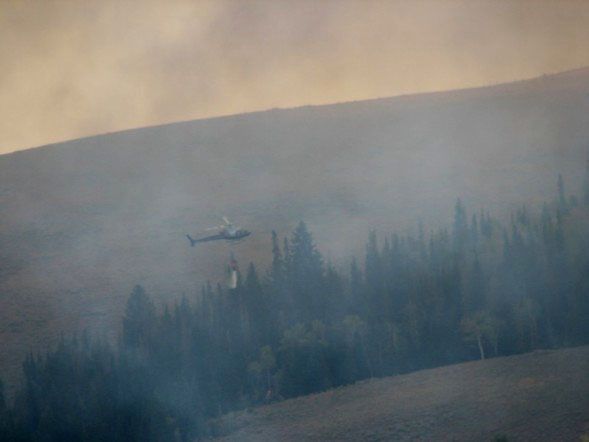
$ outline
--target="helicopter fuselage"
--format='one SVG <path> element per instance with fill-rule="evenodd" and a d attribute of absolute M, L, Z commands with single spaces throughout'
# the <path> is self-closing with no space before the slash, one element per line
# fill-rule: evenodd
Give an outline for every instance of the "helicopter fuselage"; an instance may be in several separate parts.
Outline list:
<path fill-rule="evenodd" d="M 236 242 L 247 237 L 251 235 L 251 232 L 245 229 L 242 229 L 235 226 L 225 217 L 223 217 L 225 224 L 220 226 L 216 228 L 206 229 L 209 230 L 217 229 L 217 234 L 212 235 L 205 237 L 198 238 L 194 239 L 190 235 L 186 235 L 190 242 L 190 246 L 194 246 L 199 243 L 206 242 L 221 240 L 225 240 L 231 242 Z"/>
<path fill-rule="evenodd" d="M 207 237 L 194 239 L 190 235 L 186 235 L 189 241 L 191 246 L 195 246 L 197 243 L 210 242 L 210 241 L 225 240 L 229 242 L 236 242 L 247 237 L 251 235 L 250 231 L 243 229 L 232 229 L 234 230 L 221 229 L 218 234 L 209 236 Z"/>
<path fill-rule="evenodd" d="M 251 232 L 247 230 L 243 229 L 224 229 L 220 234 L 222 235 L 224 239 L 229 240 L 236 240 L 244 238 L 252 234 L 251 233 Z"/>

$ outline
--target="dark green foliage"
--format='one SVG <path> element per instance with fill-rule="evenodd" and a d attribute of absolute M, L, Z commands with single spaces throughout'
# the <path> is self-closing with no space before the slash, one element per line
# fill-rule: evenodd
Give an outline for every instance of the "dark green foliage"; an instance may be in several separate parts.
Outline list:
<path fill-rule="evenodd" d="M 458 199 L 455 205 L 454 219 L 453 228 L 453 232 L 454 250 L 456 254 L 461 255 L 466 247 L 468 238 L 468 233 L 467 216 L 466 211 L 460 199 Z"/>
<path fill-rule="evenodd" d="M 141 347 L 147 347 L 152 339 L 152 334 L 155 317 L 155 309 L 152 303 L 141 286 L 137 285 L 134 288 L 128 300 L 123 321 L 123 342 L 127 347 L 137 349 Z"/>
<path fill-rule="evenodd" d="M 24 381 L 12 406 L 7 406 L 0 383 L 0 436 L 7 440 L 190 440 L 214 434 L 209 420 L 229 411 L 323 390 L 374 376 L 383 376 L 472 359 L 494 357 L 546 347 L 589 344 L 589 235 L 586 209 L 570 206 L 564 198 L 564 183 L 560 177 L 558 201 L 544 207 L 539 217 L 523 205 L 512 217 L 511 223 L 504 227 L 483 210 L 468 221 L 465 208 L 459 199 L 455 206 L 452 233 L 442 230 L 427 235 L 420 223 L 417 237 L 395 235 L 379 239 L 375 231 L 369 234 L 363 267 L 353 258 L 347 274 L 323 260 L 305 224 L 301 222 L 282 248 L 275 232 L 272 236 L 272 264 L 262 279 L 252 263 L 236 288 L 229 290 L 205 284 L 195 305 L 185 299 L 158 312 L 144 289 L 136 285 L 129 298 L 123 319 L 121 345 L 116 349 L 101 340 L 79 339 L 64 340 L 44 357 L 28 356 L 23 365 Z"/>
<path fill-rule="evenodd" d="M 317 250 L 312 237 L 305 224 L 302 220 L 293 233 L 287 253 L 286 262 L 286 278 L 289 294 L 295 314 L 295 318 L 297 322 L 306 320 L 317 313 L 324 318 L 327 313 L 319 301 L 324 281 L 323 259 Z"/>

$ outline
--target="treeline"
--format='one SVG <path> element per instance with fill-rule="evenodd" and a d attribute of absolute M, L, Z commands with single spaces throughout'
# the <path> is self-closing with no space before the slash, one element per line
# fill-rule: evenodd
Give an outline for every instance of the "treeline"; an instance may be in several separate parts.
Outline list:
<path fill-rule="evenodd" d="M 272 266 L 261 275 L 251 263 L 235 290 L 207 284 L 193 303 L 186 299 L 159 312 L 142 287 L 136 285 L 128 300 L 119 341 L 115 346 L 101 340 L 90 340 L 87 335 L 62 341 L 56 349 L 43 356 L 29 356 L 23 364 L 23 384 L 10 407 L 0 390 L 0 429 L 4 440 L 142 440 L 188 440 L 216 434 L 215 418 L 227 412 L 272 401 L 316 392 L 376 376 L 385 376 L 472 359 L 519 353 L 541 348 L 589 344 L 589 171 L 582 199 L 566 197 L 563 180 L 559 176 L 557 197 L 537 214 L 522 206 L 505 225 L 484 211 L 468 215 L 461 201 L 456 201 L 452 229 L 427 232 L 421 224 L 415 235 L 392 235 L 378 240 L 376 233 L 370 233 L 363 260 L 353 260 L 348 271 L 342 271 L 325 262 L 305 224 L 301 222 L 289 238 L 272 237 Z"/>

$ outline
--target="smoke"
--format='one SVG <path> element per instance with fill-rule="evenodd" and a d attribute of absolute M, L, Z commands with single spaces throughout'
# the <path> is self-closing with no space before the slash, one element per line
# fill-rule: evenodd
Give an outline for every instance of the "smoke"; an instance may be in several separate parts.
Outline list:
<path fill-rule="evenodd" d="M 589 3 L 582 1 L 521 0 L 508 2 L 486 1 L 285 1 L 125 1 L 94 2 L 30 1 L 3 1 L 0 6 L 0 153 L 76 137 L 160 123 L 271 108 L 344 101 L 503 82 L 589 65 Z"/>

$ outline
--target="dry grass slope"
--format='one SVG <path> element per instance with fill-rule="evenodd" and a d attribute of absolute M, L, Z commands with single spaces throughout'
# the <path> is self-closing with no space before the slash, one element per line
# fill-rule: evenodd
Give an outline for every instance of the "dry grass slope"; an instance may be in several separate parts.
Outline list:
<path fill-rule="evenodd" d="M 226 416 L 219 423 L 220 439 L 226 441 L 301 441 L 305 440 L 354 441 L 403 441 L 407 440 L 438 441 L 491 441 L 502 435 L 509 441 L 579 441 L 583 435 L 589 433 L 589 347 L 535 352 L 528 354 L 467 363 L 422 371 L 406 375 L 366 381 L 354 385 Z"/>

